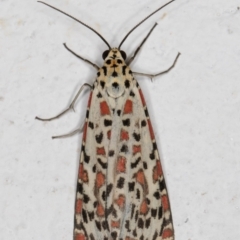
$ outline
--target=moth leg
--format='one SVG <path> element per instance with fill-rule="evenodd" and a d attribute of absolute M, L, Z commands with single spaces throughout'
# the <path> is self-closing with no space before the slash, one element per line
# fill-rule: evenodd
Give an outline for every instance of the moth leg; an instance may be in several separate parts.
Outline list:
<path fill-rule="evenodd" d="M 138 53 L 142 47 L 143 45 L 149 37 L 152 32 L 157 25 L 157 23 L 155 23 L 153 27 L 151 29 L 147 35 L 143 40 L 139 46 L 136 50 L 133 55 L 129 60 L 127 63 L 128 67 L 130 65 L 135 58 Z"/>
<path fill-rule="evenodd" d="M 99 67 L 97 65 L 86 59 L 77 54 L 69 48 L 68 47 L 65 42 L 64 44 L 63 44 L 66 49 L 74 55 L 84 61 L 96 68 L 98 71 L 99 69 Z"/>
<path fill-rule="evenodd" d="M 70 132 L 70 133 L 57 136 L 52 136 L 52 139 L 61 138 L 69 137 L 74 135 L 78 133 L 80 133 L 84 130 L 83 129 L 84 124 L 83 126 L 79 128 L 74 130 L 75 131 Z"/>
<path fill-rule="evenodd" d="M 155 77 L 166 73 L 168 72 L 173 68 L 174 68 L 175 65 L 178 59 L 181 54 L 182 53 L 178 53 L 172 65 L 166 70 L 156 74 L 150 74 L 135 72 L 132 73 L 136 75 L 146 76 L 150 78 L 151 80 Z"/>
<path fill-rule="evenodd" d="M 62 112 L 55 116 L 54 117 L 45 119 L 46 118 L 40 118 L 36 116 L 35 119 L 42 121 L 50 121 L 58 118 L 62 116 L 70 110 L 73 109 L 73 111 L 75 111 L 74 109 L 74 105 L 77 99 L 85 86 L 87 86 L 91 88 L 93 87 L 90 84 L 86 83 L 84 83 L 78 91 L 76 95 L 71 103 L 67 109 L 66 109 Z"/>

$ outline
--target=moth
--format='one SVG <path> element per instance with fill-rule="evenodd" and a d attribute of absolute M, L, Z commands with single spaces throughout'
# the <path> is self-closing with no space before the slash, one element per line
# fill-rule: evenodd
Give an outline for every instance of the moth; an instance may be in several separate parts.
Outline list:
<path fill-rule="evenodd" d="M 180 54 L 178 53 L 172 65 L 166 70 L 157 74 L 146 74 L 132 71 L 129 67 L 143 45 L 150 35 L 157 24 L 155 23 L 131 58 L 127 59 L 126 53 L 120 48 L 128 36 L 142 23 L 158 11 L 174 1 L 174 0 L 162 6 L 148 16 L 135 26 L 123 39 L 117 48 L 112 48 L 102 36 L 86 24 L 66 13 L 44 2 L 40 2 L 66 15 L 82 24 L 97 34 L 106 44 L 108 48 L 102 55 L 104 61 L 102 68 L 77 54 L 64 44 L 65 48 L 77 57 L 92 65 L 97 71 L 96 81 L 91 85 L 86 83 L 81 87 L 69 107 L 55 117 L 46 119 L 35 117 L 39 120 L 49 121 L 60 117 L 73 108 L 75 103 L 83 88 L 87 87 L 91 88 L 84 127 L 76 130 L 69 134 L 53 137 L 56 138 L 69 136 L 83 130 L 82 146 L 81 150 L 76 195 L 73 240 L 174 240 L 173 222 L 168 195 L 152 125 L 142 91 L 134 75 L 144 75 L 152 78 L 168 72 L 174 67 Z"/>

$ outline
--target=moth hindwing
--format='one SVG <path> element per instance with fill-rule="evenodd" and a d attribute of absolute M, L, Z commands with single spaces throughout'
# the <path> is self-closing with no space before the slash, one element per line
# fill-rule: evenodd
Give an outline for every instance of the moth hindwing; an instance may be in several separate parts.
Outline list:
<path fill-rule="evenodd" d="M 166 70 L 156 74 L 148 74 L 131 71 L 129 66 L 135 58 L 137 54 L 154 29 L 157 24 L 152 27 L 131 58 L 127 59 L 126 53 L 120 49 L 122 45 L 132 31 L 136 29 L 139 25 L 164 7 L 175 0 L 172 0 L 149 15 L 133 28 L 123 39 L 118 48 L 112 48 L 108 42 L 96 31 L 81 21 L 62 11 L 44 2 L 40 2 L 74 19 L 96 33 L 106 44 L 109 48 L 101 54 L 104 60 L 103 66 L 99 67 L 95 64 L 75 53 L 64 43 L 65 48 L 76 56 L 88 63 L 97 69 L 97 75 L 93 85 L 87 83 L 82 86 L 68 108 L 56 116 L 46 119 L 35 117 L 39 120 L 49 121 L 60 117 L 73 108 L 76 101 L 84 86 L 91 87 L 83 133 L 76 196 L 74 222 L 74 240 L 155 240 L 174 240 L 173 224 L 168 195 L 152 125 L 142 91 L 134 75 L 145 75 L 152 78 L 170 71 L 175 65 L 180 54 L 179 52 L 172 65 Z M 81 130 L 80 128 L 71 133 L 53 138 L 65 137 L 73 134 Z"/>

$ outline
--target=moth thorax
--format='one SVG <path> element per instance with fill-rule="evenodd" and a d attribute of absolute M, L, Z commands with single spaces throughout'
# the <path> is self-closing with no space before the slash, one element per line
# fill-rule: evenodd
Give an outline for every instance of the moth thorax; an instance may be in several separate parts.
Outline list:
<path fill-rule="evenodd" d="M 113 98 L 117 98 L 122 96 L 124 93 L 125 92 L 124 79 L 123 80 L 121 76 L 120 76 L 116 78 L 111 76 L 112 77 L 109 77 L 107 82 L 106 85 L 106 90 L 109 96 Z"/>

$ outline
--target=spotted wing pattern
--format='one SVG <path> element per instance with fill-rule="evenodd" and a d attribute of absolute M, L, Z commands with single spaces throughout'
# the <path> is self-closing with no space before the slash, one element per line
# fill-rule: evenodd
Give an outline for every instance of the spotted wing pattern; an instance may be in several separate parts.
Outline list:
<path fill-rule="evenodd" d="M 90 95 L 83 137 L 76 198 L 74 240 L 174 240 L 173 226 L 168 196 L 152 126 L 142 92 L 130 69 L 124 62 L 117 49 L 111 49 L 103 67 L 99 70 L 97 79 L 94 84 L 94 88 Z"/>

